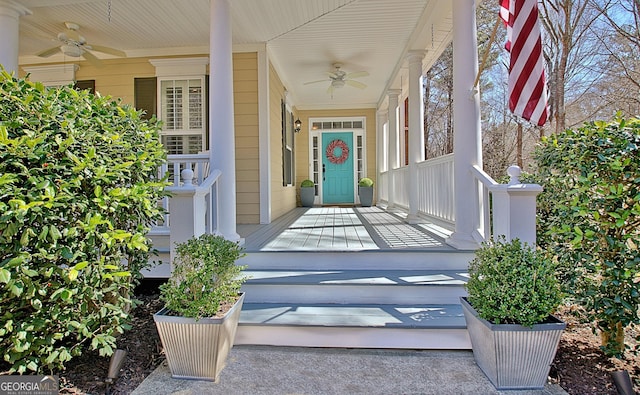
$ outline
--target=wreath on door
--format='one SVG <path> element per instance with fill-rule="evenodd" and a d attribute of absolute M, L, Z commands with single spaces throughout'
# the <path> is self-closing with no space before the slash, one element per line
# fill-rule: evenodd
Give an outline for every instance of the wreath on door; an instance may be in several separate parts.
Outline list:
<path fill-rule="evenodd" d="M 341 164 L 345 162 L 348 158 L 349 154 L 349 149 L 347 145 L 344 141 L 339 139 L 335 139 L 329 143 L 326 149 L 326 156 L 329 161 L 334 164 Z M 341 156 L 336 156 L 335 153 L 336 148 L 340 148 L 341 152 Z"/>

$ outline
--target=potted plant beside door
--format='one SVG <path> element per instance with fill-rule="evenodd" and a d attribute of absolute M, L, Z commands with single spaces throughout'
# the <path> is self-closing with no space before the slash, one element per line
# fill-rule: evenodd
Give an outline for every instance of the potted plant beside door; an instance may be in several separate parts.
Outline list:
<path fill-rule="evenodd" d="M 246 279 L 241 272 L 247 267 L 236 265 L 236 261 L 244 255 L 238 243 L 227 240 L 220 236 L 208 234 L 190 239 L 176 246 L 173 270 L 169 281 L 160 287 L 161 298 L 165 303 L 165 308 L 153 315 L 172 376 L 176 378 L 197 379 L 217 381 L 232 347 L 245 294 L 240 292 L 240 287 Z"/>
<path fill-rule="evenodd" d="M 315 195 L 315 185 L 313 181 L 308 179 L 302 181 L 300 189 L 300 193 L 301 205 L 304 207 L 311 207 L 314 205 Z"/>
<path fill-rule="evenodd" d="M 467 284 L 468 298 L 460 298 L 476 362 L 492 383 L 498 390 L 517 389 L 540 389 L 544 386 L 563 331 L 566 325 L 552 315 L 562 302 L 562 296 L 554 262 L 543 252 L 522 243 L 517 239 L 507 242 L 503 238 L 497 241 L 485 243 L 477 252 L 469 267 L 469 279 Z"/>
<path fill-rule="evenodd" d="M 363 207 L 368 207 L 372 206 L 373 200 L 373 187 L 374 183 L 372 179 L 365 177 L 359 180 L 358 186 L 358 190 L 359 198 L 360 202 Z"/>

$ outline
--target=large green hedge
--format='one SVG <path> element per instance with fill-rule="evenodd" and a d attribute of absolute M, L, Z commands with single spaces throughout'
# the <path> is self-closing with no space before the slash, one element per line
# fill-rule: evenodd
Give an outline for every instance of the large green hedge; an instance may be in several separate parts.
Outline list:
<path fill-rule="evenodd" d="M 545 138 L 535 154 L 539 169 L 539 178 L 545 189 L 540 199 L 538 240 L 541 247 L 548 249 L 560 260 L 567 292 L 584 308 L 587 317 L 601 333 L 605 352 L 611 355 L 624 356 L 624 328 L 638 326 L 640 320 L 640 119 L 617 119 L 612 122 L 591 122 L 575 130 L 570 130 Z"/>
<path fill-rule="evenodd" d="M 154 178 L 166 156 L 158 138 L 158 124 L 144 122 L 133 108 L 122 106 L 109 98 L 70 88 L 48 89 L 41 84 L 14 78 L 0 69 L 0 352 L 4 357 L 4 368 L 18 372 L 44 372 L 62 368 L 68 360 L 88 349 L 99 350 L 100 355 L 110 355 L 115 347 L 116 336 L 126 328 L 132 283 L 149 259 L 150 243 L 146 236 L 152 221 L 160 219 L 162 212 L 157 203 L 164 194 L 164 183 Z"/>

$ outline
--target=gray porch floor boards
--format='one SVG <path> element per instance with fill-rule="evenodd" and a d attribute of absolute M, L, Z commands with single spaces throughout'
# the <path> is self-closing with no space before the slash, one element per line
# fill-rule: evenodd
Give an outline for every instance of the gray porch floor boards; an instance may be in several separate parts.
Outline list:
<path fill-rule="evenodd" d="M 259 251 L 349 251 L 409 249 L 413 250 L 432 249 L 452 249 L 444 243 L 444 238 L 449 234 L 447 230 L 427 222 L 415 225 L 407 224 L 399 214 L 385 211 L 377 207 L 315 207 L 311 208 L 296 208 L 267 225 L 238 225 L 238 231 L 245 240 L 246 252 Z"/>

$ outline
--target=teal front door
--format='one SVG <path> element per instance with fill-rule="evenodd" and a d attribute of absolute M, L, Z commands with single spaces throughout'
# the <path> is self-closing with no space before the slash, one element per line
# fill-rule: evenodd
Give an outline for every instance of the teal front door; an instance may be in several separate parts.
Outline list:
<path fill-rule="evenodd" d="M 322 192 L 324 204 L 354 203 L 354 173 L 353 162 L 354 164 L 353 136 L 353 132 L 342 132 L 338 133 L 322 133 Z"/>

